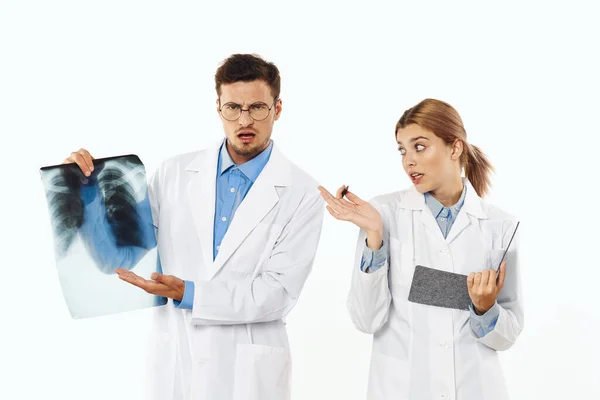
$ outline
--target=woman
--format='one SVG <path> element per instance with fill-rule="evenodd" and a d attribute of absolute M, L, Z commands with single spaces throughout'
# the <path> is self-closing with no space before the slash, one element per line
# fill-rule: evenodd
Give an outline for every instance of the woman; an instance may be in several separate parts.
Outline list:
<path fill-rule="evenodd" d="M 414 185 L 406 190 L 377 196 L 367 203 L 343 186 L 334 197 L 323 188 L 319 188 L 331 215 L 337 219 L 352 222 L 360 228 L 356 257 L 347 306 L 356 329 L 374 335 L 369 376 L 368 399 L 455 400 L 508 399 L 497 351 L 509 349 L 515 342 L 523 327 L 523 306 L 520 292 L 517 233 L 497 274 L 498 263 L 515 230 L 517 221 L 513 217 L 482 199 L 489 187 L 492 167 L 482 151 L 468 143 L 461 117 L 453 107 L 439 100 L 426 99 L 405 112 L 397 123 L 395 133 L 404 169 Z M 416 264 L 465 275 L 471 304 L 468 311 L 420 304 L 407 301 Z"/>

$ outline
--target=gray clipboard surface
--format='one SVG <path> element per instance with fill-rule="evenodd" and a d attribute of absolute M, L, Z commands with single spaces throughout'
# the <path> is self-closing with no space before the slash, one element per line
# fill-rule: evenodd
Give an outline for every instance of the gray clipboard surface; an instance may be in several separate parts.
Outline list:
<path fill-rule="evenodd" d="M 468 310 L 471 303 L 467 285 L 467 276 L 459 274 L 435 269 L 419 265 L 416 265 L 409 294 L 408 300 L 412 302 L 427 305 L 448 308 L 463 310 Z"/>

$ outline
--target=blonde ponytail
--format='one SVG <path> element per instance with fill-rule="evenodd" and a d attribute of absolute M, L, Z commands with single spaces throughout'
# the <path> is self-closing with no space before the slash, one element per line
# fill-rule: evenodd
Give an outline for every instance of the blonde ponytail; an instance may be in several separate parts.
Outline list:
<path fill-rule="evenodd" d="M 487 193 L 491 185 L 490 175 L 494 170 L 492 165 L 481 149 L 476 146 L 466 143 L 465 142 L 466 158 L 464 165 L 466 176 L 479 196 L 484 197 Z"/>

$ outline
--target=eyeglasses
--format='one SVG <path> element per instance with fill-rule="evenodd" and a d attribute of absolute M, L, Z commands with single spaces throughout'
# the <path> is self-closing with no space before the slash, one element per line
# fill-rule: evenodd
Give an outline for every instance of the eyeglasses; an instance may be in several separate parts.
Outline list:
<path fill-rule="evenodd" d="M 247 111 L 252 119 L 256 121 L 261 121 L 266 119 L 269 115 L 271 110 L 275 104 L 277 97 L 274 101 L 270 108 L 265 102 L 257 102 L 250 105 L 248 109 L 242 109 L 241 105 L 233 102 L 229 102 L 221 106 L 219 110 L 224 119 L 231 121 L 235 121 L 239 119 L 243 111 Z"/>

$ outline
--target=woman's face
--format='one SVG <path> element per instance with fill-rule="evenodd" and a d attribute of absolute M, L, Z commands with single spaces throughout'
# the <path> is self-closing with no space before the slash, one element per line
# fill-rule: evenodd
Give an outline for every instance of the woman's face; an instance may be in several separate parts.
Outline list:
<path fill-rule="evenodd" d="M 459 162 L 459 158 L 462 151 L 462 142 L 458 139 L 454 145 L 449 145 L 433 133 L 416 124 L 410 124 L 397 131 L 396 138 L 402 157 L 403 168 L 419 192 L 424 193 L 437 190 L 451 183 L 460 178 L 461 169 Z"/>

